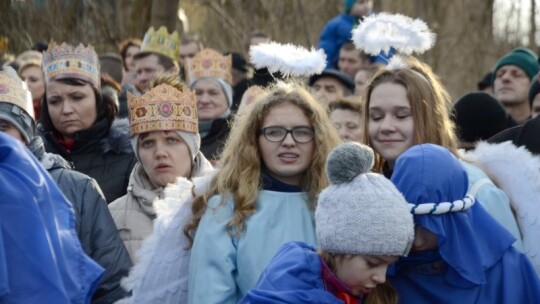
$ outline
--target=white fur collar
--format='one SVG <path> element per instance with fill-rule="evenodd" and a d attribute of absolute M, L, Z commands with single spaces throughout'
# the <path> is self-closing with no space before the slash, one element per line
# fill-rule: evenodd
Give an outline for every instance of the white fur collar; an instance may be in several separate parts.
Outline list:
<path fill-rule="evenodd" d="M 169 299 L 179 300 L 178 294 L 186 291 L 188 287 L 183 285 L 188 280 L 182 280 L 177 273 L 182 272 L 187 277 L 187 270 L 179 268 L 183 259 L 189 259 L 189 250 L 185 248 L 188 242 L 183 233 L 183 227 L 191 218 L 191 205 L 195 197 L 207 191 L 217 170 L 207 170 L 205 175 L 194 178 L 192 182 L 184 178 L 178 178 L 176 182 L 166 187 L 164 191 L 164 198 L 153 201 L 157 217 L 154 221 L 154 229 L 151 235 L 145 239 L 137 254 L 139 261 L 131 270 L 128 277 L 122 280 L 123 289 L 134 292 L 131 297 L 121 300 L 116 304 L 135 303 L 170 303 Z M 142 280 L 146 279 L 145 285 Z M 156 282 L 148 282 L 152 280 Z"/>

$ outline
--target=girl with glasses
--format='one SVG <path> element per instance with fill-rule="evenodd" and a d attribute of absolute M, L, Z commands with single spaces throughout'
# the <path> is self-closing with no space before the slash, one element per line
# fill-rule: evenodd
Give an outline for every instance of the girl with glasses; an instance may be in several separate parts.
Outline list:
<path fill-rule="evenodd" d="M 185 229 L 186 234 L 193 240 L 190 267 L 188 297 L 188 303 L 236 303 L 255 285 L 260 274 L 281 246 L 288 241 L 302 241 L 312 245 L 317 244 L 313 216 L 317 195 L 327 184 L 324 168 L 326 158 L 331 149 L 338 143 L 339 139 L 324 110 L 304 88 L 298 85 L 281 83 L 271 90 L 234 124 L 221 158 L 223 166 L 212 181 L 208 192 L 195 199 L 192 208 L 194 219 Z"/>

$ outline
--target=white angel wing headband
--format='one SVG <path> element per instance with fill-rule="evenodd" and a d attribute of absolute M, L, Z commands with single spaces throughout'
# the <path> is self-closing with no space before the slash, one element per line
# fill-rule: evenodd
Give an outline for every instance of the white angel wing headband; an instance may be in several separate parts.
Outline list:
<path fill-rule="evenodd" d="M 257 68 L 267 68 L 272 73 L 280 72 L 285 76 L 294 76 L 299 77 L 306 76 L 310 76 L 314 74 L 320 74 L 324 69 L 326 65 L 326 55 L 322 49 L 314 49 L 308 50 L 302 47 L 296 46 L 292 44 L 282 44 L 274 42 L 269 42 L 251 47 L 250 54 L 250 62 Z"/>
<path fill-rule="evenodd" d="M 430 30 L 425 22 L 419 19 L 413 19 L 404 15 L 396 14 L 380 13 L 365 18 L 357 28 L 353 29 L 352 34 L 352 40 L 356 47 L 371 55 L 377 55 L 382 51 L 388 53 L 391 47 L 402 53 L 407 54 L 417 53 L 420 54 L 432 48 L 435 42 L 436 35 Z"/>

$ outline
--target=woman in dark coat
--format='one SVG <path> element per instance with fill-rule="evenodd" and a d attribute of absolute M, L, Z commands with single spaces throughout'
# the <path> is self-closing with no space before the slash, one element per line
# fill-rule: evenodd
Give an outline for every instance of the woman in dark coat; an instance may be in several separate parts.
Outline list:
<path fill-rule="evenodd" d="M 84 173 L 97 180 L 105 196 L 107 202 L 111 202 L 126 193 L 130 173 L 136 161 L 129 139 L 129 125 L 126 119 L 114 121 L 117 110 L 116 103 L 100 92 L 99 62 L 97 55 L 91 46 L 85 47 L 81 45 L 75 47 L 65 44 L 59 45 L 51 45 L 43 55 L 42 65 L 46 80 L 46 91 L 42 103 L 42 114 L 40 118 L 40 129 L 47 151 L 58 154 L 70 162 L 74 170 Z"/>

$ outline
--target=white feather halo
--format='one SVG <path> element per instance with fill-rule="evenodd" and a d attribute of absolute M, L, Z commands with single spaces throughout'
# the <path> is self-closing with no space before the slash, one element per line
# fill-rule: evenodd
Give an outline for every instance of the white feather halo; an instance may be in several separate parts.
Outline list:
<path fill-rule="evenodd" d="M 319 74 L 323 71 L 326 65 L 326 55 L 322 49 L 314 49 L 308 50 L 302 47 L 296 46 L 292 44 L 282 44 L 273 42 L 251 46 L 250 55 L 250 62 L 257 68 L 268 68 L 269 72 L 273 73 L 280 72 L 285 76 L 294 76 L 298 77 Z"/>
<path fill-rule="evenodd" d="M 373 55 L 377 55 L 382 51 L 388 52 L 392 47 L 405 54 L 422 53 L 432 48 L 435 42 L 436 35 L 430 30 L 425 22 L 419 19 L 413 19 L 403 15 L 397 14 L 379 13 L 379 14 L 367 17 L 361 22 L 359 26 L 352 31 L 352 40 L 356 47 L 363 50 L 367 53 Z"/>
<path fill-rule="evenodd" d="M 388 70 L 395 70 L 399 69 L 410 68 L 409 66 L 402 57 L 398 55 L 394 55 L 390 60 L 387 65 L 386 68 Z"/>

